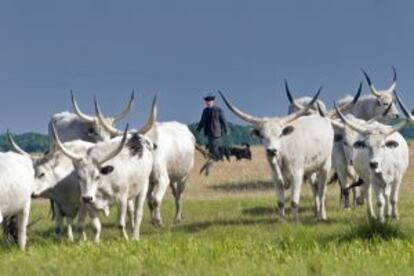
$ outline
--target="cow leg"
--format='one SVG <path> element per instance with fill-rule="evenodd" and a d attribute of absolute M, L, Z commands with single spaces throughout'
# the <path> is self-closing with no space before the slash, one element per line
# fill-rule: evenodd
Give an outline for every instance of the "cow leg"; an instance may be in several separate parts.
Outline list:
<path fill-rule="evenodd" d="M 326 198 L 327 180 L 329 172 L 331 166 L 330 162 L 326 162 L 328 163 L 324 165 L 326 167 L 319 171 L 318 178 L 318 194 L 320 207 L 319 208 L 319 213 L 317 218 L 321 220 L 325 220 L 327 219 L 325 202 L 326 204 Z"/>
<path fill-rule="evenodd" d="M 93 210 L 92 208 L 88 208 L 88 213 L 91 219 L 92 228 L 94 233 L 94 242 L 98 244 L 100 242 L 101 228 L 101 223 L 99 219 L 97 211 Z"/>
<path fill-rule="evenodd" d="M 365 196 L 365 197 L 367 204 L 367 210 L 368 218 L 371 220 L 375 220 L 376 218 L 376 216 L 374 212 L 372 201 L 372 184 L 370 183 L 365 183 L 363 186 L 363 193 Z"/>
<path fill-rule="evenodd" d="M 66 217 L 67 231 L 68 238 L 71 243 L 72 241 L 73 243 L 74 239 L 72 228 L 73 220 L 71 217 Z"/>
<path fill-rule="evenodd" d="M 27 226 L 29 221 L 30 209 L 31 202 L 30 199 L 29 199 L 24 208 L 19 214 L 18 217 L 18 243 L 19 247 L 21 250 L 25 250 L 27 239 Z"/>
<path fill-rule="evenodd" d="M 154 189 L 156 184 L 154 181 L 150 181 L 148 190 L 147 195 L 147 202 L 150 212 L 152 218 L 153 214 L 155 208 L 152 200 L 153 194 Z"/>
<path fill-rule="evenodd" d="M 142 221 L 144 213 L 144 206 L 148 188 L 148 184 L 149 183 L 145 184 L 143 189 L 140 193 L 135 199 L 135 219 L 134 224 L 135 226 L 133 230 L 133 239 L 137 241 L 138 240 L 140 239 L 140 228 Z"/>
<path fill-rule="evenodd" d="M 81 240 L 86 241 L 87 239 L 87 237 L 84 228 L 85 220 L 87 213 L 87 206 L 81 202 L 78 213 L 77 226 L 77 234 L 79 235 L 80 239 Z"/>
<path fill-rule="evenodd" d="M 121 231 L 122 236 L 128 241 L 129 240 L 128 235 L 126 229 L 126 215 L 128 206 L 128 202 L 127 198 L 121 198 L 119 203 L 118 214 L 118 226 Z"/>
<path fill-rule="evenodd" d="M 398 220 L 399 217 L 398 208 L 397 204 L 398 206 L 399 191 L 402 179 L 399 179 L 392 183 L 391 197 L 390 201 L 392 210 L 391 213 L 391 217 L 394 219 Z"/>
<path fill-rule="evenodd" d="M 320 210 L 320 204 L 318 194 L 318 187 L 317 178 L 315 174 L 312 174 L 309 180 L 309 185 L 310 183 L 312 193 L 314 198 L 314 206 L 315 212 L 315 216 L 316 218 Z"/>
<path fill-rule="evenodd" d="M 384 214 L 385 204 L 384 189 L 379 187 L 378 186 L 374 184 L 374 190 L 377 198 L 377 202 L 379 218 L 379 222 L 383 223 L 385 220 Z"/>
<path fill-rule="evenodd" d="M 294 222 L 299 223 L 299 210 L 300 196 L 301 188 L 303 180 L 303 172 L 301 171 L 296 171 L 292 178 L 292 189 L 291 202 L 291 206 L 292 214 Z"/>
<path fill-rule="evenodd" d="M 386 218 L 390 218 L 392 213 L 390 201 L 391 189 L 391 185 L 386 185 L 385 190 L 384 188 L 385 205 L 385 214 Z"/>
<path fill-rule="evenodd" d="M 341 193 L 341 208 L 343 208 L 345 210 L 349 210 L 351 207 L 350 203 L 350 199 L 349 190 L 346 188 L 349 187 L 349 179 L 347 175 L 347 172 L 342 169 L 338 169 L 337 171 L 338 177 L 338 182 L 340 187 Z"/>
<path fill-rule="evenodd" d="M 3 223 L 3 216 L 0 211 L 0 223 Z"/>
<path fill-rule="evenodd" d="M 185 189 L 187 180 L 189 178 L 185 177 L 184 178 L 177 182 L 176 182 L 174 198 L 175 198 L 175 207 L 176 209 L 174 223 L 179 223 L 181 222 L 183 217 L 182 214 L 182 195 Z"/>
<path fill-rule="evenodd" d="M 135 207 L 134 200 L 128 200 L 128 211 L 130 222 L 131 229 L 134 229 L 135 217 Z"/>
<path fill-rule="evenodd" d="M 367 190 L 361 187 L 355 187 L 354 190 L 355 190 L 356 198 L 356 205 L 360 206 L 364 205 L 364 202 L 367 196 L 367 194 L 366 196 Z"/>
<path fill-rule="evenodd" d="M 61 240 L 63 225 L 63 217 L 62 212 L 61 212 L 59 207 L 55 201 L 53 204 L 53 205 L 55 217 L 55 236 L 56 240 Z"/>
<path fill-rule="evenodd" d="M 162 200 L 165 194 L 170 182 L 167 172 L 166 171 L 161 173 L 158 180 L 158 184 L 156 185 L 151 199 L 154 209 L 153 215 L 151 219 L 152 224 L 156 226 L 162 226 L 161 207 Z"/>

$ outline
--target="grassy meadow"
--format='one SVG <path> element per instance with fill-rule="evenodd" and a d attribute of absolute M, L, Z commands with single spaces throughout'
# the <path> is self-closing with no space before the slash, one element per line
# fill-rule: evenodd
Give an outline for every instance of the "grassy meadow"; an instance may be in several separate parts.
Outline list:
<path fill-rule="evenodd" d="M 127 242 L 122 239 L 115 224 L 116 210 L 112 210 L 110 217 L 103 217 L 102 242 L 97 246 L 92 241 L 71 243 L 64 239 L 59 242 L 53 239 L 53 224 L 49 218 L 47 201 L 34 201 L 31 220 L 41 219 L 29 229 L 29 240 L 26 253 L 0 242 L 0 275 L 414 275 L 414 172 L 412 164 L 402 186 L 400 205 L 400 220 L 382 225 L 367 223 L 365 205 L 347 212 L 339 209 L 338 185 L 331 185 L 328 189 L 328 222 L 317 222 L 313 216 L 313 204 L 308 186 L 303 186 L 301 205 L 301 223 L 297 225 L 287 221 L 278 220 L 275 213 L 276 200 L 263 150 L 259 147 L 254 149 L 253 161 L 229 162 L 216 163 L 208 178 L 197 174 L 203 162 L 199 155 L 184 197 L 184 221 L 178 225 L 172 225 L 174 206 L 170 190 L 163 204 L 163 214 L 165 225 L 162 229 L 154 228 L 149 222 L 148 211 L 144 216 L 140 242 Z M 92 232 L 88 228 L 88 237 L 92 238 Z"/>

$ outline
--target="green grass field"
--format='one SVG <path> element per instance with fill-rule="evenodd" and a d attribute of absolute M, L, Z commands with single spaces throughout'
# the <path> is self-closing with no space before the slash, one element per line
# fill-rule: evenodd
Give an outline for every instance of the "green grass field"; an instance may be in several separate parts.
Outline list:
<path fill-rule="evenodd" d="M 0 275 L 227 275 L 414 275 L 414 204 L 412 191 L 407 180 L 400 201 L 400 221 L 382 225 L 371 225 L 367 223 L 365 205 L 349 211 L 340 211 L 336 185 L 328 188 L 328 222 L 317 222 L 313 216 L 313 206 L 308 187 L 304 187 L 301 205 L 301 225 L 279 221 L 275 214 L 275 197 L 267 176 L 257 168 L 267 169 L 262 163 L 232 163 L 216 169 L 208 179 L 194 174 L 184 202 L 184 221 L 179 225 L 172 225 L 173 205 L 169 192 L 162 208 L 166 226 L 160 230 L 150 226 L 148 212 L 145 214 L 140 242 L 127 242 L 122 239 L 115 224 L 115 210 L 111 211 L 111 216 L 103 219 L 102 242 L 97 246 L 92 241 L 70 243 L 65 239 L 59 243 L 53 239 L 53 225 L 48 216 L 48 205 L 43 202 L 34 202 L 31 219 L 42 219 L 29 229 L 29 241 L 27 251 L 23 252 L 0 242 Z M 232 176 L 225 172 L 230 168 L 240 170 L 239 174 Z M 254 173 L 247 173 L 243 167 L 255 166 Z M 92 232 L 88 228 L 88 237 L 92 238 Z"/>
<path fill-rule="evenodd" d="M 130 275 L 150 274 L 175 275 L 252 275 L 280 275 L 284 274 L 295 275 L 412 275 L 414 268 L 414 224 L 413 213 L 414 203 L 405 197 L 401 203 L 402 214 L 400 222 L 382 226 L 376 225 L 371 226 L 366 223 L 365 208 L 360 208 L 354 211 L 344 212 L 333 206 L 329 208 L 330 219 L 324 223 L 317 223 L 313 217 L 310 198 L 305 198 L 302 211 L 302 222 L 299 226 L 289 222 L 279 222 L 274 213 L 274 198 L 270 196 L 264 198 L 254 199 L 225 199 L 209 201 L 186 201 L 186 221 L 177 227 L 167 223 L 164 229 L 155 229 L 145 220 L 141 241 L 128 243 L 121 239 L 113 218 L 105 218 L 101 245 L 96 245 L 91 242 L 72 244 L 66 241 L 58 242 L 52 238 L 52 224 L 47 219 L 47 209 L 38 207 L 33 209 L 33 217 L 43 216 L 42 220 L 30 229 L 30 241 L 27 253 L 2 244 L 0 248 L 0 275 L 82 275 L 91 274 Z M 165 215 L 172 214 L 172 205 L 169 201 L 164 207 Z M 166 216 L 167 221 L 171 221 L 171 216 Z M 334 197 L 331 202 L 338 202 Z"/>

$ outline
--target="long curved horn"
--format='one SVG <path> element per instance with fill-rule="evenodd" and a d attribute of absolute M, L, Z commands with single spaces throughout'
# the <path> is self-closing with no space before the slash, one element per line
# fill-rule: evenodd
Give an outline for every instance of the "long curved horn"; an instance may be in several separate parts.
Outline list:
<path fill-rule="evenodd" d="M 319 114 L 321 117 L 326 117 L 327 115 L 325 111 L 323 111 L 318 101 L 317 103 L 316 103 Z"/>
<path fill-rule="evenodd" d="M 337 106 L 335 102 L 334 105 L 334 107 L 340 119 L 348 126 L 352 129 L 359 133 L 363 134 L 367 134 L 367 130 L 361 126 L 357 125 L 352 122 L 345 117 Z"/>
<path fill-rule="evenodd" d="M 140 134 L 145 135 L 154 125 L 157 119 L 157 110 L 158 112 L 157 103 L 157 95 L 155 95 L 153 100 L 151 110 L 150 115 L 146 123 L 138 132 Z"/>
<path fill-rule="evenodd" d="M 96 97 L 95 96 L 94 102 L 95 108 L 95 112 L 99 122 L 107 132 L 111 134 L 113 136 L 118 136 L 122 134 L 123 133 L 108 123 L 107 121 L 104 117 L 102 113 Z"/>
<path fill-rule="evenodd" d="M 78 105 L 72 90 L 70 91 L 71 95 L 71 99 L 74 112 L 81 120 L 85 122 L 89 122 L 90 123 L 95 121 L 95 118 L 94 118 L 83 113 L 80 109 Z"/>
<path fill-rule="evenodd" d="M 397 77 L 397 75 L 396 70 L 394 66 L 392 66 L 393 76 L 393 81 L 391 85 L 388 89 L 387 91 L 390 92 L 394 91 L 396 87 Z"/>
<path fill-rule="evenodd" d="M 290 91 L 287 80 L 285 79 L 284 81 L 286 94 L 291 105 L 295 107 L 296 109 L 300 109 L 304 108 L 303 106 L 298 104 L 294 99 Z"/>
<path fill-rule="evenodd" d="M 121 141 L 115 150 L 112 151 L 106 156 L 97 162 L 101 165 L 104 163 L 117 156 L 123 149 L 126 143 L 127 139 L 129 125 L 127 124 L 125 129 L 123 133 L 123 136 Z"/>
<path fill-rule="evenodd" d="M 83 156 L 74 153 L 65 148 L 65 147 L 62 143 L 59 137 L 55 126 L 53 122 L 52 124 L 52 132 L 53 138 L 57 146 L 63 153 L 65 155 L 69 158 L 75 161 L 79 161 L 83 159 Z"/>
<path fill-rule="evenodd" d="M 406 119 L 397 124 L 392 126 L 392 130 L 386 134 L 388 136 L 400 130 L 405 127 L 405 126 L 408 122 L 413 120 L 412 116 L 410 114 L 403 103 L 398 94 L 394 89 L 394 94 L 396 97 L 397 101 L 400 106 L 401 109 L 406 117 Z"/>
<path fill-rule="evenodd" d="M 410 113 L 403 102 L 402 101 L 399 95 L 395 89 L 393 92 L 394 93 L 396 100 L 397 98 L 397 103 L 398 103 L 405 116 L 411 120 L 409 121 L 414 121 L 414 118 Z"/>
<path fill-rule="evenodd" d="M 373 95 L 377 97 L 381 96 L 379 95 L 381 94 L 377 91 L 368 75 L 364 70 L 364 69 L 361 68 L 361 70 L 364 75 L 367 82 L 370 87 L 370 90 Z"/>
<path fill-rule="evenodd" d="M 321 86 L 313 98 L 310 103 L 303 108 L 291 114 L 284 118 L 284 124 L 290 123 L 291 122 L 306 114 L 313 106 L 317 100 L 322 90 L 322 88 Z"/>
<path fill-rule="evenodd" d="M 230 103 L 225 97 L 220 90 L 218 92 L 228 108 L 237 116 L 241 119 L 249 123 L 254 124 L 258 124 L 263 122 L 264 120 L 264 119 L 250 115 L 242 111 L 236 107 L 231 104 Z"/>
<path fill-rule="evenodd" d="M 22 155 L 32 158 L 31 155 L 18 146 L 16 142 L 14 140 L 8 128 L 7 131 L 7 138 L 12 150 Z"/>
<path fill-rule="evenodd" d="M 114 116 L 113 121 L 116 122 L 117 122 L 122 119 L 126 117 L 127 115 L 131 110 L 133 106 L 135 97 L 135 93 L 134 90 L 133 90 L 129 101 L 127 107 L 120 113 Z"/>

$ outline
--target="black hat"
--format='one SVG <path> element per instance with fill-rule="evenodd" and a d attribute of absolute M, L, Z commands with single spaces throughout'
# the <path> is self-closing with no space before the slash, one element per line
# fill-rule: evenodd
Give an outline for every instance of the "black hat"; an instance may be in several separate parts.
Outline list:
<path fill-rule="evenodd" d="M 210 93 L 211 94 L 206 95 L 204 98 L 205 101 L 214 101 L 215 100 L 215 96 L 214 95 Z"/>

